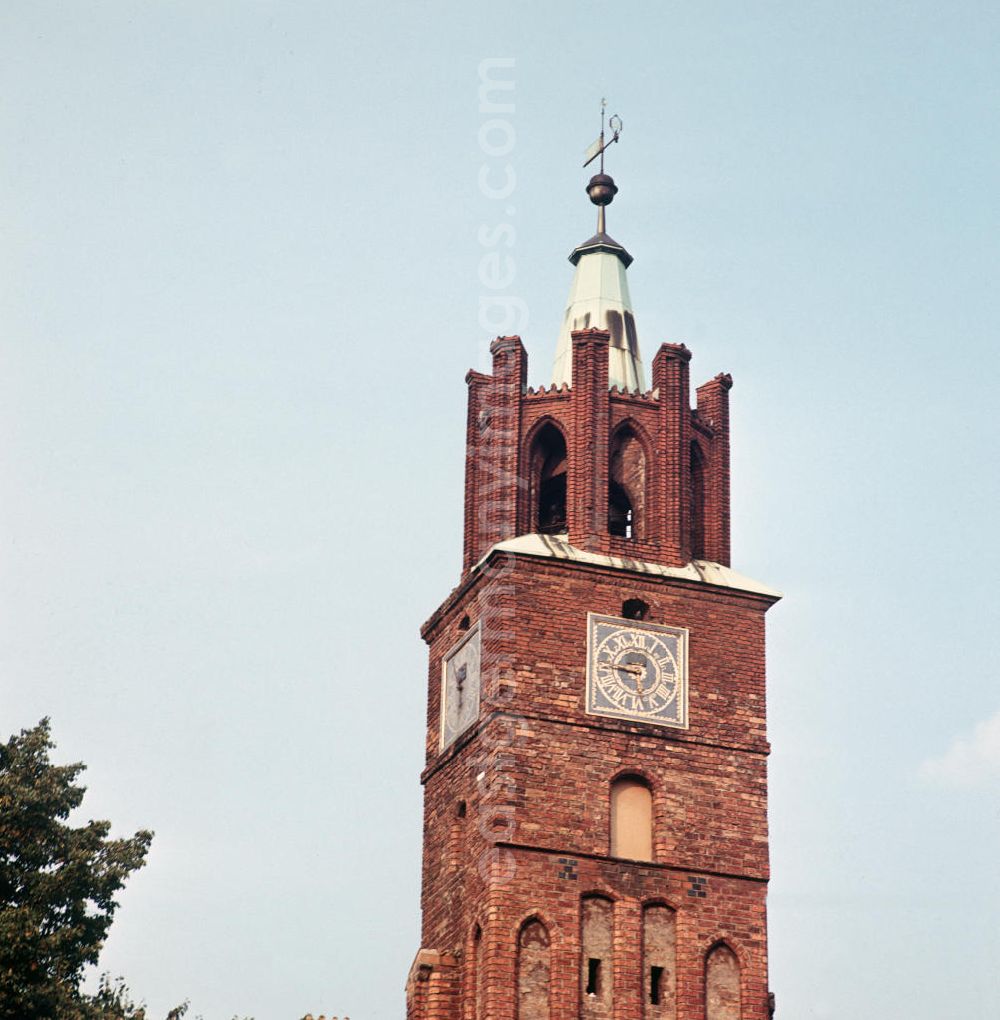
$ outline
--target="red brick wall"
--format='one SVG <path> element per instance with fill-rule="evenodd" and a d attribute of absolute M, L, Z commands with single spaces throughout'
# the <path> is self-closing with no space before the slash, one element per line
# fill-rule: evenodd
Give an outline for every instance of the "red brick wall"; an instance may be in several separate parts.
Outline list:
<path fill-rule="evenodd" d="M 603 1015 L 604 1006 L 584 1000 L 583 898 L 589 894 L 610 900 L 611 947 L 608 973 L 615 1020 L 706 1020 L 706 964 L 713 946 L 728 946 L 738 967 L 740 1020 L 766 1020 L 768 1013 L 766 894 L 768 874 L 764 616 L 772 598 L 643 572 L 495 551 L 475 570 L 471 569 L 496 542 L 531 530 L 530 439 L 545 421 L 555 422 L 567 440 L 569 541 L 580 549 L 682 566 L 691 555 L 690 448 L 695 439 L 705 454 L 704 541 L 706 558 L 729 564 L 729 377 L 719 376 L 697 389 L 697 409 L 689 408 L 688 351 L 682 345 L 662 345 L 653 362 L 654 389 L 640 396 L 607 391 L 607 333 L 591 330 L 574 334 L 574 389 L 531 391 L 525 387 L 526 357 L 518 337 L 495 341 L 493 375 L 469 373 L 464 579 L 422 629 L 429 648 L 421 950 L 407 984 L 409 1020 L 520 1020 L 518 1008 L 544 1020 L 532 983 L 548 967 L 547 1020 Z M 689 728 L 683 731 L 586 714 L 587 612 L 619 616 L 626 599 L 641 599 L 650 606 L 647 621 L 689 629 Z M 463 617 L 483 628 L 480 720 L 443 753 L 439 747 L 442 658 L 461 637 Z M 623 773 L 643 775 L 653 793 L 653 862 L 633 862 L 610 858 L 610 783 Z M 629 481 L 644 478 L 639 536 L 632 541 L 607 534 L 608 444 L 626 421 L 643 447 L 642 471 L 630 464 Z M 517 959 L 520 934 L 532 919 L 545 927 L 545 961 L 531 957 L 531 981 Z M 668 961 L 664 1001 L 654 1009 L 648 1001 L 650 960 Z M 643 911 L 670 927 L 643 935 Z M 538 928 L 532 926 L 532 953 L 539 954 Z"/>
<path fill-rule="evenodd" d="M 489 1017 L 514 1019 L 516 934 L 525 919 L 535 913 L 551 928 L 553 980 L 562 991 L 553 1002 L 552 1018 L 578 1014 L 581 894 L 592 890 L 609 896 L 615 903 L 615 1017 L 642 1016 L 646 986 L 639 938 L 632 938 L 645 903 L 662 901 L 677 910 L 676 1016 L 682 1020 L 704 1017 L 704 953 L 719 939 L 729 942 L 743 963 L 744 1017 L 765 1017 L 767 989 L 764 900 L 768 873 L 764 675 L 764 613 L 772 600 L 703 584 L 535 557 L 494 554 L 484 571 L 455 592 L 424 632 L 430 646 L 425 822 L 423 946 L 460 953 L 478 923 L 484 932 L 479 964 Z M 689 628 L 689 728 L 684 731 L 589 716 L 585 711 L 587 611 L 618 615 L 626 598 L 640 598 L 650 605 L 648 621 Z M 466 615 L 484 625 L 481 722 L 441 755 L 439 748 L 441 658 L 460 637 L 459 621 Z M 654 863 L 628 864 L 609 858 L 610 783 L 623 772 L 641 774 L 652 784 L 654 804 Z M 460 801 L 466 802 L 465 818 L 457 818 Z"/>
<path fill-rule="evenodd" d="M 525 388 L 527 359 L 519 337 L 500 337 L 493 343 L 494 373 L 469 372 L 465 501 L 464 569 L 468 571 L 491 546 L 502 539 L 535 530 L 531 516 L 530 441 L 543 421 L 552 420 L 567 440 L 569 538 L 576 547 L 676 565 L 690 561 L 690 520 L 689 465 L 691 436 L 694 429 L 706 455 L 706 558 L 729 565 L 729 376 L 718 376 L 697 389 L 698 408 L 689 407 L 688 350 L 682 345 L 663 344 L 653 361 L 654 389 L 642 395 L 607 390 L 607 332 L 586 329 L 573 334 L 575 386 L 534 391 Z M 608 535 L 607 494 L 611 436 L 627 421 L 644 446 L 646 487 L 641 499 L 643 519 L 639 537 L 631 541 Z"/>

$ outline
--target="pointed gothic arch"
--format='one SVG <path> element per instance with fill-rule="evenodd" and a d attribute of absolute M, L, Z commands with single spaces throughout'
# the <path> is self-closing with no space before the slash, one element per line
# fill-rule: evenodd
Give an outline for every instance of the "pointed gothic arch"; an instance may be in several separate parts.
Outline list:
<path fill-rule="evenodd" d="M 472 928 L 467 957 L 465 1006 L 464 1013 L 467 1020 L 479 1020 L 483 1015 L 483 977 L 484 971 L 482 957 L 482 949 L 483 935 L 482 926 L 477 921 Z"/>
<path fill-rule="evenodd" d="M 645 442 L 636 423 L 629 419 L 617 427 L 609 442 L 608 530 L 611 535 L 629 539 L 638 539 L 644 537 L 646 525 L 648 481 L 647 477 L 649 460 Z"/>
<path fill-rule="evenodd" d="M 546 534 L 565 533 L 567 526 L 567 444 L 563 431 L 553 419 L 547 418 L 537 425 L 529 439 L 527 447 L 527 459 L 529 483 L 528 518 L 525 531 Z"/>
<path fill-rule="evenodd" d="M 741 998 L 741 971 L 739 959 L 731 946 L 726 941 L 718 941 L 708 951 L 705 958 L 705 1020 L 741 1020 L 742 1013 Z"/>
<path fill-rule="evenodd" d="M 551 942 L 548 930 L 543 922 L 536 916 L 528 919 L 521 925 L 517 939 L 516 981 L 517 987 L 516 1020 L 549 1020 L 550 1011 L 551 957 Z"/>

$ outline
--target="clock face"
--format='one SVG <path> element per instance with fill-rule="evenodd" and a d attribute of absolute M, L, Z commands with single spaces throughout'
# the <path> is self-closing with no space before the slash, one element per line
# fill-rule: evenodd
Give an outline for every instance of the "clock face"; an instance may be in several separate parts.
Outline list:
<path fill-rule="evenodd" d="M 629 620 L 589 613 L 588 621 L 587 713 L 677 728 L 687 729 L 687 647 L 688 633 L 686 629 Z"/>
<path fill-rule="evenodd" d="M 481 630 L 478 622 L 442 659 L 441 736 L 441 749 L 448 747 L 455 739 L 478 719 L 480 694 Z"/>

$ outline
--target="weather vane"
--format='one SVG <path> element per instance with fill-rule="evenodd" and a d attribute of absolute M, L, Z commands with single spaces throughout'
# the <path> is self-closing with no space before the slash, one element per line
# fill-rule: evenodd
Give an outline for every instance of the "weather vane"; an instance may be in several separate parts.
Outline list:
<path fill-rule="evenodd" d="M 605 208 L 613 199 L 618 190 L 612 178 L 604 173 L 604 154 L 606 149 L 619 139 L 623 127 L 621 118 L 616 114 L 608 119 L 607 126 L 613 135 L 606 140 L 605 121 L 606 99 L 601 100 L 601 132 L 599 138 L 586 150 L 584 168 L 600 155 L 600 172 L 592 177 L 586 189 L 592 203 L 598 206 L 598 218 L 597 231 L 598 235 L 604 235 L 606 230 Z"/>
<path fill-rule="evenodd" d="M 601 132 L 599 138 L 586 150 L 584 167 L 590 164 L 599 155 L 601 159 L 600 166 L 600 173 L 604 174 L 604 152 L 612 144 L 618 141 L 623 127 L 621 118 L 616 114 L 612 115 L 607 122 L 607 127 L 613 132 L 610 140 L 605 141 L 605 123 L 606 99 L 601 100 Z"/>

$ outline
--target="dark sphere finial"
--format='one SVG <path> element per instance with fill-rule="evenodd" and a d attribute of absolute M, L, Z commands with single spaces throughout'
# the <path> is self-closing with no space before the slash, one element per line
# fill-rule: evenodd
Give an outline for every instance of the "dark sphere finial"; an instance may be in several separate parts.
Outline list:
<path fill-rule="evenodd" d="M 598 173 L 591 178 L 586 189 L 592 203 L 599 206 L 606 206 L 611 203 L 618 189 L 611 176 L 603 173 Z"/>

